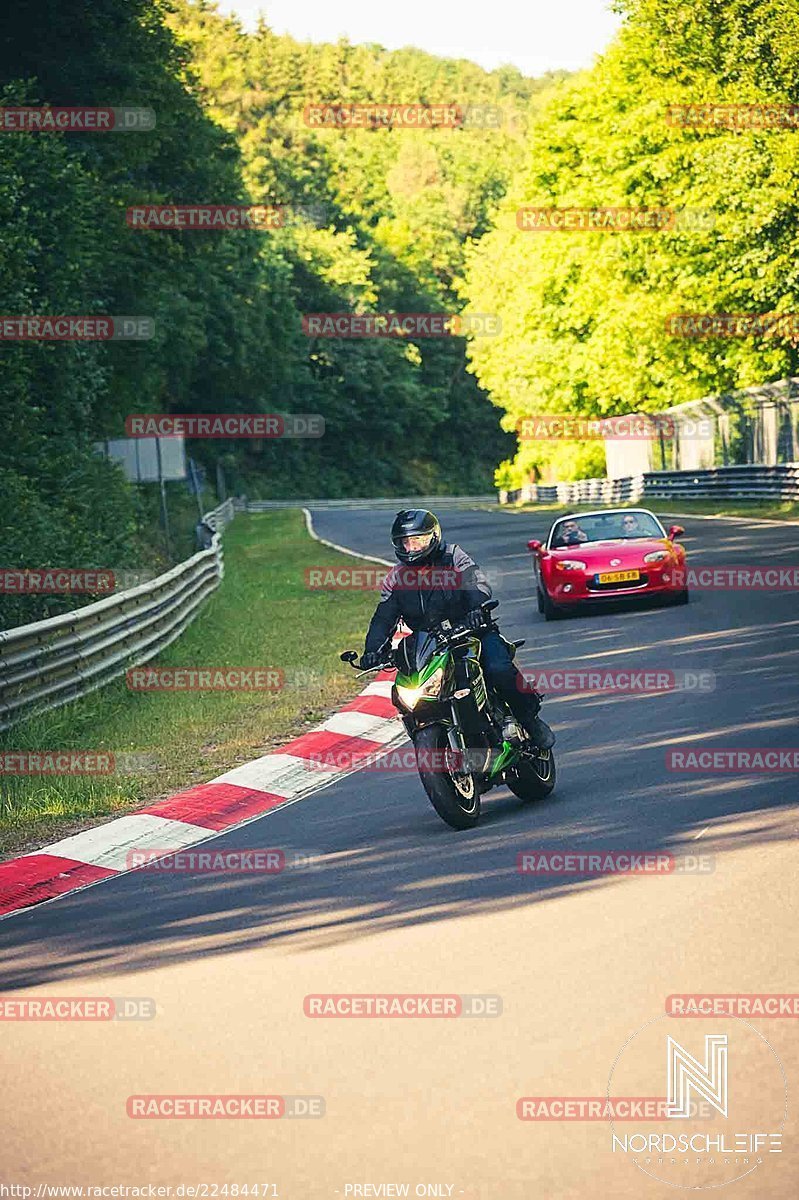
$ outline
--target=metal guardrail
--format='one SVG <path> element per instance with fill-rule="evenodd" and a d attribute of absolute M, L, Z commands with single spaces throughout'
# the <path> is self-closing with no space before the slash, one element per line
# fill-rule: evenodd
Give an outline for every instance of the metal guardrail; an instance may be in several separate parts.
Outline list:
<path fill-rule="evenodd" d="M 705 498 L 799 500 L 799 462 L 773 466 L 759 465 L 741 465 L 698 470 L 653 472 L 616 479 L 589 479 L 551 485 L 526 485 L 519 489 L 499 492 L 500 504 L 524 502 L 571 505 L 577 503 L 598 502 L 604 505 L 638 501 L 644 497 L 663 498 Z"/>
<path fill-rule="evenodd" d="M 460 507 L 471 504 L 485 504 L 496 505 L 497 501 L 496 492 L 488 495 L 468 496 L 441 496 L 385 498 L 324 499 L 314 500 L 303 499 L 291 500 L 237 500 L 236 507 L 253 513 L 277 509 L 300 508 L 314 508 L 326 510 L 345 509 L 385 509 L 397 511 L 403 508 L 418 507 L 437 509 Z"/>
<path fill-rule="evenodd" d="M 597 502 L 603 504 L 614 504 L 638 499 L 642 493 L 644 476 L 633 476 L 620 479 L 597 478 L 547 485 L 526 485 L 522 488 L 510 491 L 501 490 L 499 494 L 499 504 L 527 502 L 546 504 L 570 504 L 588 502 Z"/>
<path fill-rule="evenodd" d="M 192 620 L 206 597 L 220 585 L 224 572 L 221 532 L 235 514 L 234 502 L 230 499 L 202 518 L 214 531 L 211 546 L 146 583 L 65 614 L 0 632 L 0 730 L 4 730 L 35 711 L 47 711 L 92 692 L 133 667 L 147 661 L 176 639 Z"/>
<path fill-rule="evenodd" d="M 788 463 L 777 465 L 746 465 L 715 468 L 697 471 L 657 472 L 644 475 L 644 495 L 656 497 L 725 497 L 733 499 L 766 499 L 790 501 L 799 500 L 799 463 Z"/>

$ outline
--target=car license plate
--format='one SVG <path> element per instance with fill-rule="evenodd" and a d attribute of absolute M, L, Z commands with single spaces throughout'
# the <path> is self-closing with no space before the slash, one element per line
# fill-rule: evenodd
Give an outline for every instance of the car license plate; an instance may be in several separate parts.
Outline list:
<path fill-rule="evenodd" d="M 600 573 L 597 578 L 600 584 L 634 581 L 640 580 L 640 572 L 637 570 L 624 571 L 604 573 Z"/>

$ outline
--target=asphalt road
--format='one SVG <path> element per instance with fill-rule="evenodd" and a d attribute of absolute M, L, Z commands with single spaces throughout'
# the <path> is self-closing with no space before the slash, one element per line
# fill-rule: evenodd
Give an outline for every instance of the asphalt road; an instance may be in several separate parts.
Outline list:
<path fill-rule="evenodd" d="M 409 1194 L 508 1200 L 536 1197 L 666 1197 L 669 1189 L 729 1182 L 734 1197 L 792 1197 L 797 1194 L 796 1097 L 799 1088 L 797 1018 L 663 1019 L 667 995 L 789 993 L 796 987 L 797 774 L 679 774 L 665 770 L 666 750 L 679 746 L 796 748 L 798 593 L 702 591 L 685 608 L 619 606 L 547 625 L 535 610 L 526 540 L 545 533 L 551 514 L 447 512 L 445 534 L 468 549 L 493 575 L 503 633 L 528 639 L 518 658 L 523 669 L 594 667 L 714 672 L 715 690 L 547 698 L 544 714 L 557 732 L 558 787 L 547 802 L 525 806 L 503 789 L 487 796 L 479 828 L 458 835 L 439 822 L 414 775 L 364 770 L 215 842 L 214 848 L 279 847 L 313 857 L 317 866 L 269 877 L 130 874 L 0 923 L 0 991 L 17 995 L 151 997 L 157 1014 L 152 1020 L 87 1023 L 1 1023 L 0 1064 L 5 1082 L 0 1182 L 25 1185 L 156 1185 L 274 1184 L 284 1200 Z M 519 1121 L 519 1097 L 589 1097 L 614 1096 L 663 1096 L 668 1032 L 701 1061 L 705 1033 L 728 1035 L 730 1115 L 701 1128 L 778 1131 L 784 1116 L 783 1067 L 790 1097 L 782 1153 L 712 1165 L 689 1154 L 660 1164 L 613 1150 L 608 1122 Z M 318 1120 L 131 1120 L 126 1097 L 144 1094 L 323 1095 L 326 1115 Z M 319 993 L 437 993 L 502 997 L 501 1016 L 453 1019 L 310 1019 L 302 998 Z M 683 518 L 689 562 L 705 565 L 797 564 L 797 527 Z M 516 869 L 518 853 L 651 852 L 705 869 L 652 875 L 522 875 Z M 319 511 L 313 517 L 319 535 L 367 554 L 389 557 L 386 513 Z M 652 1121 L 615 1125 L 616 1134 L 651 1130 Z"/>

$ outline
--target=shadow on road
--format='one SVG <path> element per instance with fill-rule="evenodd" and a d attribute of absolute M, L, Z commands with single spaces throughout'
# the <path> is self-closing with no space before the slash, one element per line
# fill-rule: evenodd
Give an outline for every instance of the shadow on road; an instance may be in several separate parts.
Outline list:
<path fill-rule="evenodd" d="M 704 594 L 697 604 L 678 610 L 603 613 L 592 620 L 547 624 L 510 607 L 507 633 L 528 638 L 519 666 L 679 667 L 715 673 L 714 693 L 549 697 L 545 711 L 558 733 L 559 786 L 549 801 L 526 806 L 503 790 L 485 798 L 483 821 L 475 831 L 455 834 L 431 811 L 416 776 L 362 771 L 301 802 L 214 841 L 211 850 L 276 848 L 310 857 L 316 865 L 272 876 L 133 873 L 0 923 L 0 989 L 5 991 L 64 979 L 143 970 L 209 954 L 229 954 L 255 947 L 279 953 L 300 953 L 386 931 L 528 905 L 602 888 L 679 888 L 680 878 L 632 879 L 616 876 L 522 875 L 516 868 L 519 853 L 631 851 L 713 856 L 721 872 L 727 850 L 791 839 L 796 826 L 796 775 L 677 774 L 666 771 L 666 750 L 677 746 L 790 748 L 796 744 L 797 619 L 795 594 Z M 716 559 L 753 553 L 752 534 L 742 541 L 741 527 L 727 527 L 712 545 Z M 513 550 L 519 531 L 496 549 Z M 783 542 L 769 546 L 771 557 L 784 551 Z"/>

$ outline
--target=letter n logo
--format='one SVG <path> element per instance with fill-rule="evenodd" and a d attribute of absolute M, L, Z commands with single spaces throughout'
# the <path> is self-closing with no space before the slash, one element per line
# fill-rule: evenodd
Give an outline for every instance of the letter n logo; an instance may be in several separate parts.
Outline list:
<path fill-rule="evenodd" d="M 727 1118 L 728 1090 L 728 1056 L 727 1035 L 705 1035 L 705 1063 L 700 1063 L 670 1036 L 668 1037 L 667 1060 L 668 1076 L 667 1115 L 671 1118 L 690 1118 L 690 1091 L 708 1101 L 723 1117 Z"/>

